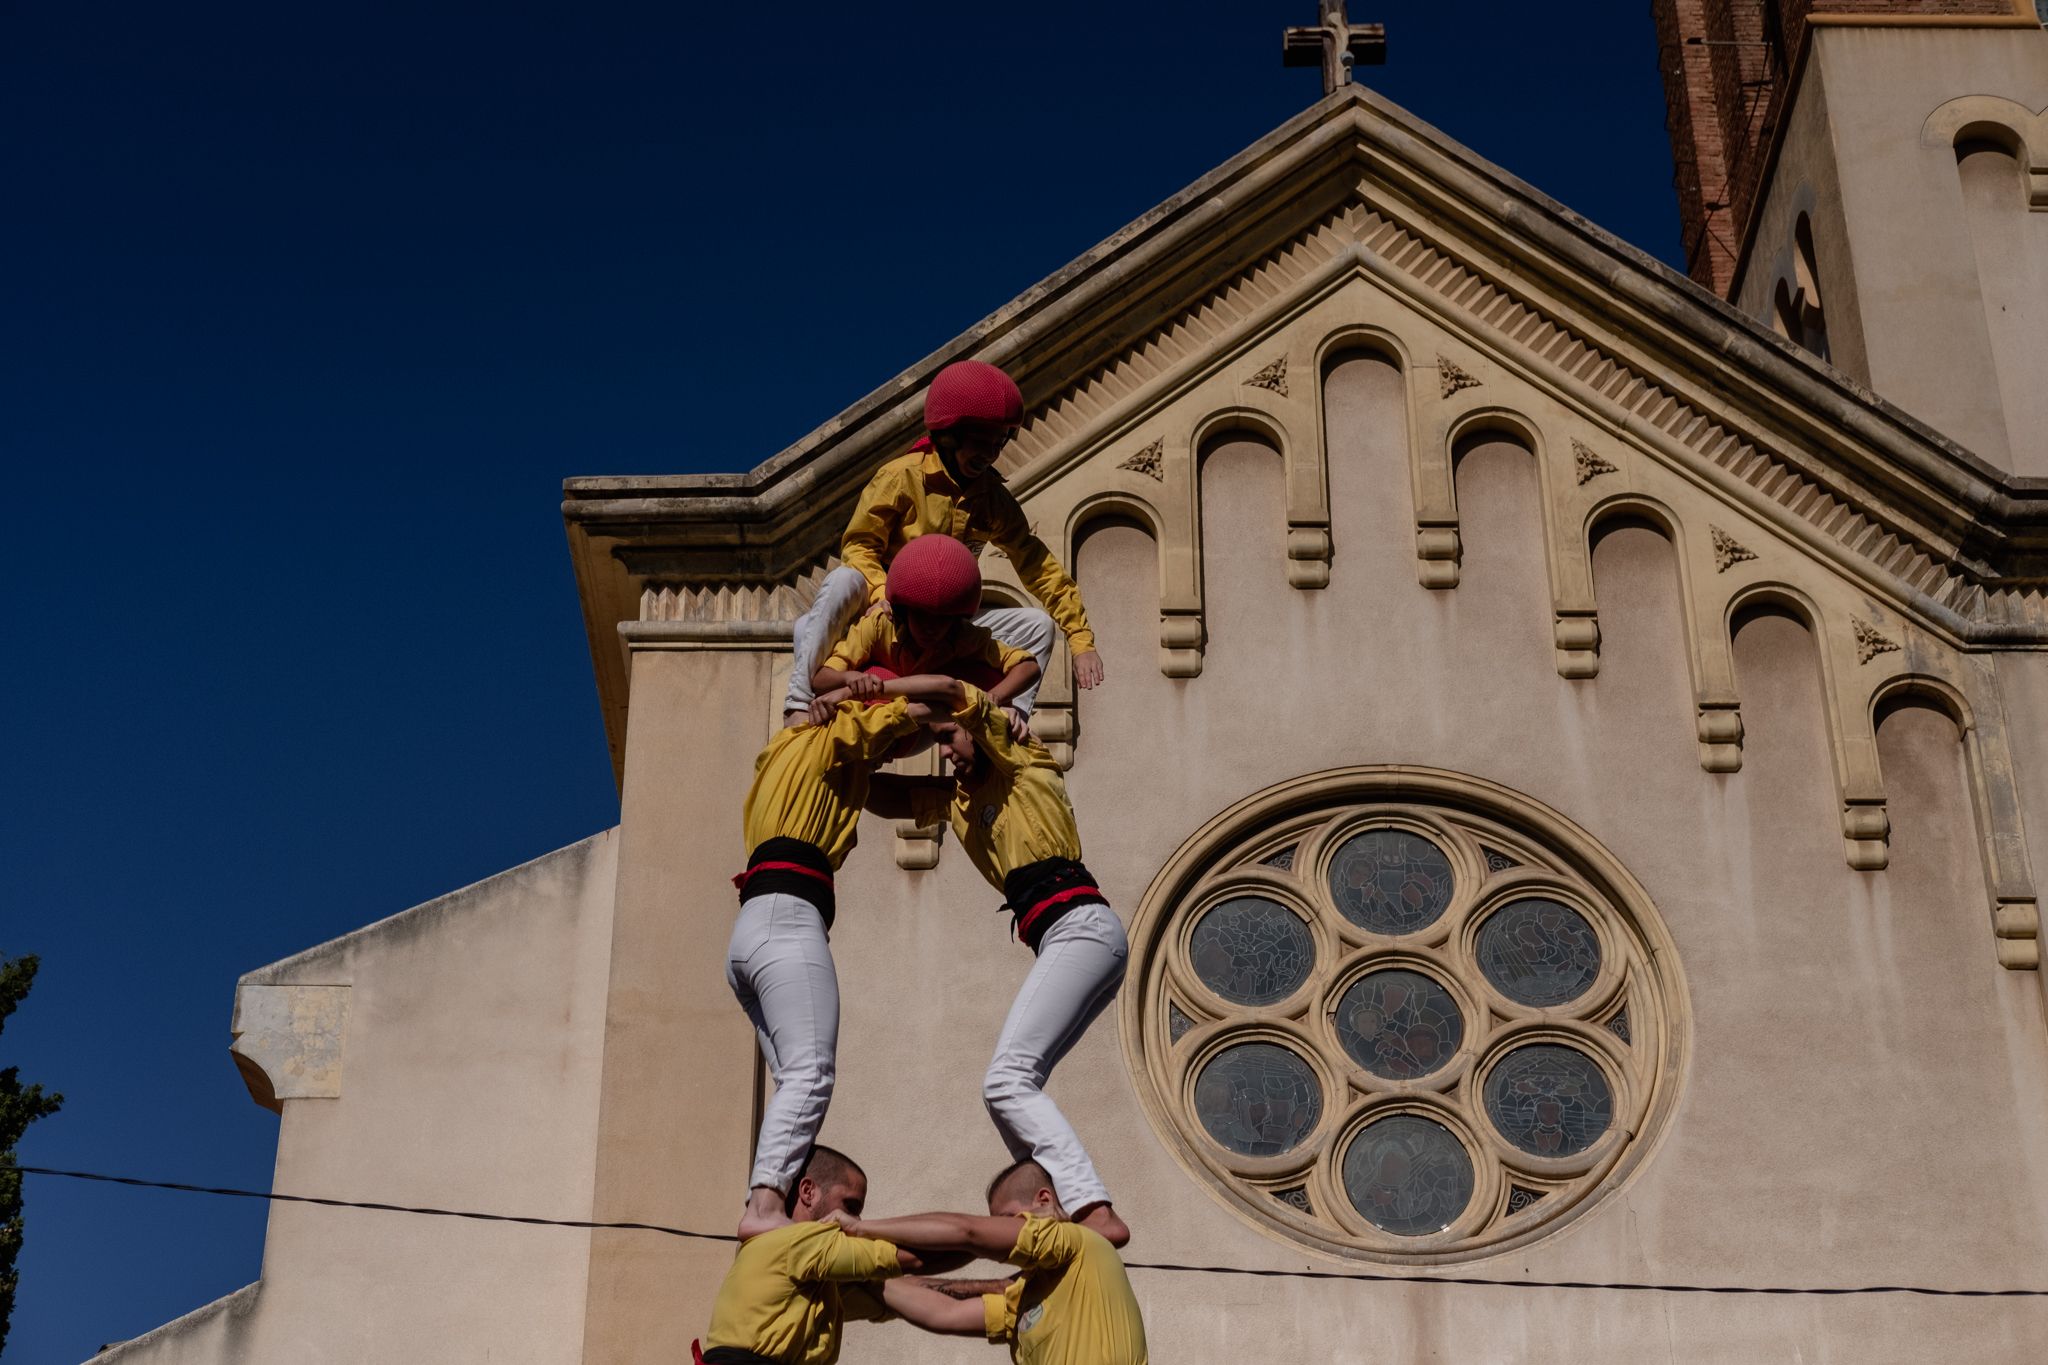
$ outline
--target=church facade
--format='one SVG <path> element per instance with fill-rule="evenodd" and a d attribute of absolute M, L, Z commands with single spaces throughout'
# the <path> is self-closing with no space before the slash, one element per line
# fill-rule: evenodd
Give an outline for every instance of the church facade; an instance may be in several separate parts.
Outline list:
<path fill-rule="evenodd" d="M 2048 1349 L 2045 1301 L 1906 1295 L 1742 1297 L 1552 1285 L 2048 1287 L 2048 1061 L 2037 901 L 2048 830 L 2048 150 L 2048 41 L 2029 5 L 1787 5 L 1774 131 L 1737 156 L 1716 43 L 1732 7 L 1660 0 L 1680 161 L 1721 168 L 1728 260 L 1700 251 L 1688 282 L 1368 91 L 1348 84 L 748 474 L 570 479 L 563 505 L 622 802 L 620 826 L 241 979 L 233 1051 L 257 1101 L 282 1114 L 275 1188 L 330 1197 L 725 1232 L 735 1223 L 766 1079 L 722 975 L 752 758 L 779 723 L 792 623 L 829 566 L 854 492 L 919 434 L 919 399 L 938 367 L 978 356 L 1020 380 L 1029 416 L 1002 465 L 1037 530 L 1081 581 L 1110 678 L 1084 695 L 1056 655 L 1035 722 L 1066 766 L 1088 860 L 1131 932 L 1125 989 L 1052 1082 L 1136 1234 L 1127 1251 L 1156 1361 L 2030 1361 Z M 645 1230 L 540 1228 L 276 1204 L 258 1283 L 99 1358 L 119 1362 L 672 1362 L 701 1334 L 731 1246 Z M 824 1137 L 866 1165 L 876 1214 L 974 1205 L 1004 1153 L 983 1112 L 978 1080 L 1028 955 L 948 836 L 870 817 L 839 880 L 840 1080 Z M 845 1360 L 933 1363 L 988 1348 L 859 1323 Z M 1002 558 L 987 555 L 990 597 L 1024 601 Z"/>

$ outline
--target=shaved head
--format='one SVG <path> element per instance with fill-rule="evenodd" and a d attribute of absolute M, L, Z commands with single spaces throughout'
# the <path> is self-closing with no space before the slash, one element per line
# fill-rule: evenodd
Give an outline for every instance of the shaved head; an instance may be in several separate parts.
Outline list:
<path fill-rule="evenodd" d="M 1040 1192 L 1053 1193 L 1053 1181 L 1045 1169 L 1033 1160 L 1027 1159 L 1013 1163 L 999 1172 L 988 1187 L 987 1202 L 992 1214 L 1028 1209 L 1036 1203 Z M 1053 1194 L 1053 1204 L 1057 1206 L 1057 1196 Z"/>
<path fill-rule="evenodd" d="M 797 1180 L 785 1200 L 785 1211 L 795 1217 L 799 1203 L 805 1205 L 818 1217 L 842 1207 L 857 1215 L 864 1205 L 867 1183 L 865 1170 L 843 1152 L 820 1144 L 814 1146 Z"/>

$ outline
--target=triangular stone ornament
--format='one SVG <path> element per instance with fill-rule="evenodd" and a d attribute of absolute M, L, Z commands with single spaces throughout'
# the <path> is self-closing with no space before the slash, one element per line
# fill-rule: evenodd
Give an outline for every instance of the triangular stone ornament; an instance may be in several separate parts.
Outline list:
<path fill-rule="evenodd" d="M 1194 1021 L 1181 1010 L 1177 1004 L 1169 1001 L 1168 1012 L 1169 1038 L 1172 1043 L 1178 1043 L 1182 1037 L 1194 1027 Z"/>
<path fill-rule="evenodd" d="M 1617 472 L 1618 467 L 1595 453 L 1582 442 L 1575 438 L 1572 442 L 1576 471 L 1576 482 L 1581 486 L 1594 478 L 1607 473 Z"/>
<path fill-rule="evenodd" d="M 1249 386 L 1265 388 L 1283 397 L 1288 396 L 1287 371 L 1287 358 L 1283 355 L 1258 371 L 1243 382 Z"/>
<path fill-rule="evenodd" d="M 1625 1043 L 1633 1043 L 1628 1007 L 1625 1005 L 1606 1021 L 1604 1026 L 1616 1037 Z"/>
<path fill-rule="evenodd" d="M 1499 872 L 1521 865 L 1515 858 L 1490 847 L 1481 847 L 1489 872 Z"/>
<path fill-rule="evenodd" d="M 1312 1215 L 1313 1211 L 1306 1190 L 1304 1186 L 1293 1186 L 1272 1191 L 1273 1197 L 1277 1200 L 1294 1208 L 1304 1214 Z"/>
<path fill-rule="evenodd" d="M 1899 651 L 1900 645 L 1863 620 L 1852 617 L 1851 624 L 1857 643 L 1860 663 L 1867 664 L 1880 653 Z"/>
<path fill-rule="evenodd" d="M 1481 381 L 1445 356 L 1439 355 L 1437 359 L 1440 379 L 1441 396 L 1446 399 L 1462 389 L 1479 386 Z"/>
<path fill-rule="evenodd" d="M 1506 1212 L 1511 1216 L 1528 1208 L 1544 1197 L 1544 1192 L 1511 1183 L 1509 1193 Z"/>
<path fill-rule="evenodd" d="M 1136 472 L 1158 481 L 1163 481 L 1163 438 L 1154 441 L 1121 463 L 1117 468 Z"/>
<path fill-rule="evenodd" d="M 1710 525 L 1709 530 L 1717 565 L 1717 572 L 1725 572 L 1736 563 L 1757 559 L 1757 554 L 1741 544 L 1719 527 Z"/>
<path fill-rule="evenodd" d="M 1291 845 L 1272 854 L 1261 860 L 1263 865 L 1275 868 L 1284 871 L 1292 871 L 1296 850 L 1295 846 Z"/>

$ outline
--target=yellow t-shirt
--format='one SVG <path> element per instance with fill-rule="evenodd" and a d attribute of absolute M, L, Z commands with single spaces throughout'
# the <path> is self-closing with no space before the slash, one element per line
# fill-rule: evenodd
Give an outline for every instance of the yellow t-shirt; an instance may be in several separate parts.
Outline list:
<path fill-rule="evenodd" d="M 953 718 L 975 738 L 985 757 L 973 783 L 959 785 L 946 813 L 956 838 L 975 866 L 994 887 L 1003 891 L 1008 873 L 1054 856 L 1078 861 L 1083 857 L 1076 819 L 1056 760 L 1038 741 L 1019 742 L 1012 736 L 1007 716 L 977 689 L 968 688 L 966 702 Z"/>
<path fill-rule="evenodd" d="M 773 836 L 798 839 L 818 846 L 836 870 L 856 843 L 858 819 L 867 797 L 871 775 L 897 740 L 915 731 L 920 723 L 910 717 L 904 698 L 873 707 L 855 702 L 845 702 L 825 725 L 798 725 L 779 731 L 757 758 L 754 780 L 743 805 L 743 831 L 749 852 Z"/>
<path fill-rule="evenodd" d="M 983 542 L 994 542 L 1010 559 L 1022 584 L 1041 602 L 1066 635 L 1071 653 L 1079 654 L 1096 648 L 1076 584 L 1031 527 L 1017 500 L 992 472 L 964 490 L 955 484 L 935 450 L 909 452 L 880 466 L 862 492 L 841 541 L 841 560 L 870 580 L 870 602 L 883 599 L 887 566 L 904 544 L 922 534 L 936 532 L 951 535 L 978 553 Z"/>
<path fill-rule="evenodd" d="M 877 1294 L 864 1290 L 863 1284 L 901 1274 L 896 1246 L 884 1240 L 849 1237 L 836 1224 L 803 1221 L 762 1234 L 742 1244 L 717 1296 L 704 1347 L 732 1346 L 791 1365 L 833 1365 L 839 1356 L 842 1324 L 847 1318 L 877 1320 L 888 1315 Z"/>
<path fill-rule="evenodd" d="M 1123 1265 L 1114 1248 L 1096 1232 L 1072 1223 L 1027 1216 L 1008 1260 L 1027 1272 L 1004 1293 L 982 1296 L 987 1340 L 1008 1343 L 1016 1365 L 1148 1365 L 1142 1316 Z"/>
<path fill-rule="evenodd" d="M 877 663 L 901 677 L 922 673 L 947 673 L 964 664 L 982 663 L 999 676 L 1033 657 L 1030 653 L 996 640 L 986 629 L 963 621 L 956 626 L 949 646 L 940 656 L 920 656 L 914 644 L 899 632 L 893 619 L 885 612 L 860 618 L 830 653 L 823 667 L 849 672 Z"/>

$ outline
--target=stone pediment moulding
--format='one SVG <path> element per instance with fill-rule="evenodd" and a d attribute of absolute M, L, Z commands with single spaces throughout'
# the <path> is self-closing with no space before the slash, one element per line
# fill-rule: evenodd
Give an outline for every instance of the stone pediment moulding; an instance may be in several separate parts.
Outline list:
<path fill-rule="evenodd" d="M 1427 291 L 1410 295 L 1425 306 L 1454 309 L 1446 323 L 1482 323 L 1472 338 L 1489 340 L 1568 387 L 1587 389 L 1600 410 L 1666 458 L 1676 455 L 1724 476 L 1715 482 L 1874 580 L 1872 585 L 1929 615 L 1929 626 L 1970 646 L 1995 642 L 2048 644 L 2048 584 L 2031 578 L 2006 582 L 1956 557 L 1957 546 L 1912 534 L 1890 520 L 1890 509 L 1857 501 L 1852 490 L 1822 486 L 1777 450 L 1672 393 L 1355 200 L 1084 379 L 1033 410 L 1003 463 L 1022 493 L 1089 453 L 1103 422 L 1121 424 L 1134 384 L 1152 398 L 1170 396 L 1175 367 L 1198 359 L 1205 347 L 1229 342 L 1262 314 L 1279 311 L 1303 290 L 1330 287 L 1332 274 L 1355 274 L 1353 259 Z M 1436 356 L 1440 396 L 1447 399 L 1483 382 L 1467 365 L 1448 355 Z M 1288 359 L 1283 354 L 1242 382 L 1287 399 Z M 1424 516 L 1424 561 L 1456 557 L 1444 520 Z M 1164 454 L 1147 446 L 1131 453 L 1128 467 L 1141 473 Z M 758 583 L 676 587 L 671 592 L 732 591 Z M 1604 472 L 1602 457 L 1591 455 L 1587 479 Z M 1957 508 L 1951 521 L 1968 523 L 1969 509 Z M 1363 249 L 1346 251 L 1348 237 Z"/>

